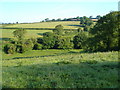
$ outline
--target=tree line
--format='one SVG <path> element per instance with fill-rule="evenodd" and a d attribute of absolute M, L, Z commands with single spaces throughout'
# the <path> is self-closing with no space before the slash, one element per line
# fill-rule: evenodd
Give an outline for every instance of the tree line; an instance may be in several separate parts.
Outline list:
<path fill-rule="evenodd" d="M 16 52 L 20 53 L 24 53 L 25 51 L 32 50 L 52 49 L 82 49 L 85 51 L 89 52 L 106 51 L 110 51 L 114 50 L 118 51 L 119 49 L 119 44 L 118 46 L 119 40 L 119 34 L 120 16 L 120 12 L 116 11 L 115 12 L 111 12 L 108 14 L 100 18 L 96 24 L 94 26 L 94 24 L 89 18 L 85 17 L 83 19 L 80 23 L 80 26 L 82 27 L 78 28 L 78 29 L 75 36 L 73 37 L 68 36 L 65 31 L 63 26 L 61 25 L 57 25 L 53 31 L 54 32 L 48 32 L 44 33 L 42 38 L 38 38 L 36 39 L 32 38 L 28 39 L 25 39 L 25 35 L 27 32 L 27 31 L 23 29 L 19 29 L 14 31 L 13 34 L 15 38 L 11 40 L 10 41 L 9 43 L 5 45 L 3 49 L 5 53 L 10 54 L 16 53 Z"/>
<path fill-rule="evenodd" d="M 43 20 L 42 21 L 42 22 L 46 22 L 57 21 L 80 21 L 84 18 L 94 19 L 100 19 L 100 17 L 102 16 L 98 15 L 94 18 L 92 17 L 94 16 L 88 16 L 90 17 L 85 16 L 81 17 L 78 16 L 73 18 L 68 18 L 60 19 L 62 18 L 55 19 L 51 19 L 47 18 Z"/>

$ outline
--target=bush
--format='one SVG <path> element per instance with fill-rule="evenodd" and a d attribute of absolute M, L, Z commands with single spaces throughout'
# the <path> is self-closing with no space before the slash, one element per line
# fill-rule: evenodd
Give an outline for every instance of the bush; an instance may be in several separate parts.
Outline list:
<path fill-rule="evenodd" d="M 31 39 L 27 39 L 23 44 L 17 44 L 16 47 L 16 52 L 20 53 L 24 53 L 26 51 L 32 50 L 34 45 Z"/>
<path fill-rule="evenodd" d="M 37 43 L 43 44 L 43 38 L 37 38 Z"/>
<path fill-rule="evenodd" d="M 23 52 L 22 45 L 18 45 L 20 44 L 16 45 L 16 52 L 21 53 Z"/>
<path fill-rule="evenodd" d="M 8 43 L 10 44 L 6 44 L 4 47 L 4 52 L 8 54 L 12 54 L 15 53 L 16 49 L 16 46 L 14 44 Z"/>
<path fill-rule="evenodd" d="M 41 45 L 43 44 L 36 43 L 33 48 L 35 50 L 41 50 L 43 46 Z"/>

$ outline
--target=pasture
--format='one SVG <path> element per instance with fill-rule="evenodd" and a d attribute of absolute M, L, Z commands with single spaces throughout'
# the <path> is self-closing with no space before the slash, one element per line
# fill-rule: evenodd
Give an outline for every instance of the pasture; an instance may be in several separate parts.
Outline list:
<path fill-rule="evenodd" d="M 38 23 L 24 24 L 15 24 L 1 25 L 0 27 L 3 28 L 1 27 L 8 28 L 32 28 L 34 29 L 28 30 L 30 29 L 25 29 L 27 30 L 27 34 L 26 34 L 25 38 L 33 38 L 42 37 L 42 34 L 46 32 L 52 32 L 52 30 L 44 30 L 44 28 L 52 29 L 56 27 L 55 26 L 60 24 L 63 25 L 64 29 L 78 29 L 80 27 L 79 24 L 81 22 L 77 21 L 62 21 L 58 22 L 42 22 Z M 0 32 L 2 32 L 2 35 L 0 35 L 0 41 L 1 39 L 5 40 L 9 38 L 13 38 L 14 37 L 12 33 L 13 33 L 13 31 L 17 30 L 15 29 L 0 29 Z M 35 28 L 43 28 L 43 30 L 36 30 Z"/>
<path fill-rule="evenodd" d="M 3 84 L 2 82 L 3 88 L 117 88 L 119 87 L 118 82 L 118 69 L 119 71 L 118 62 L 118 52 L 107 52 L 87 53 L 83 53 L 82 50 L 39 50 L 35 51 L 27 52 L 21 56 L 19 55 L 9 55 L 4 54 L 3 56 L 2 67 L 3 71 L 2 74 Z"/>
<path fill-rule="evenodd" d="M 25 38 L 33 38 L 42 37 L 43 33 L 48 32 L 52 32 L 52 30 L 27 30 L 27 32 Z M 0 29 L 2 33 L 2 37 L 1 35 L 0 38 L 3 38 L 3 40 L 9 38 L 13 38 L 14 36 L 13 35 L 13 31 L 17 30 L 15 29 Z"/>
<path fill-rule="evenodd" d="M 3 27 L 7 27 L 18 28 L 55 28 L 55 26 L 61 24 L 64 28 L 65 29 L 78 29 L 80 24 L 80 21 L 59 21 L 57 22 L 44 22 L 36 23 L 22 24 L 15 24 L 3 25 Z"/>

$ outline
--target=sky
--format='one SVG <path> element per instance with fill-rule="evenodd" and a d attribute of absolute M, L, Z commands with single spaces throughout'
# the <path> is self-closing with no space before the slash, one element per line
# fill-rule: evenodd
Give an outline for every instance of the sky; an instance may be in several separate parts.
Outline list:
<path fill-rule="evenodd" d="M 45 19 L 46 18 L 53 19 L 62 18 L 60 19 L 69 18 L 80 16 L 80 17 L 85 16 L 90 16 L 97 17 L 95 16 L 100 15 L 102 16 L 107 14 L 112 11 L 118 11 L 118 1 L 120 0 L 0 0 L 0 12 L 1 10 L 0 17 L 0 24 L 1 22 L 6 23 L 13 23 L 17 22 L 21 23 L 32 22 L 39 22 Z"/>

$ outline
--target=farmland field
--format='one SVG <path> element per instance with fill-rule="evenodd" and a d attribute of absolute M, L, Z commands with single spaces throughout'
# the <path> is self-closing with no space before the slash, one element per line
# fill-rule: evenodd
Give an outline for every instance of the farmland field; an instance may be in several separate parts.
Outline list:
<path fill-rule="evenodd" d="M 35 51 L 32 51 L 24 53 L 26 54 L 20 55 L 16 54 L 12 56 L 12 55 L 3 54 L 3 58 L 4 60 L 2 61 L 3 75 L 3 88 L 117 88 L 119 87 L 118 82 L 118 52 L 107 52 L 87 53 L 83 53 L 82 50 L 39 50 Z"/>
<path fill-rule="evenodd" d="M 55 28 L 55 26 L 60 24 L 63 25 L 64 29 L 78 29 L 80 27 L 79 24 L 81 22 L 77 21 L 63 21 L 65 22 L 59 21 L 61 22 L 43 22 L 39 23 L 25 24 L 15 24 L 3 25 L 3 27 L 12 28 L 32 28 L 35 30 L 30 30 L 26 29 L 27 31 L 26 39 L 27 38 L 29 38 L 34 37 L 32 38 L 42 37 L 42 34 L 46 32 L 52 32 L 52 30 L 37 30 L 33 28 Z M 3 38 L 3 40 L 9 38 L 13 38 L 13 33 L 12 35 L 13 31 L 17 30 L 15 29 L 0 29 L 0 32 L 2 32 L 2 35 L 0 35 L 0 38 Z"/>
<path fill-rule="evenodd" d="M 52 32 L 52 30 L 27 30 L 27 34 L 26 34 L 25 38 L 34 38 L 41 37 L 43 33 L 48 32 Z M 0 38 L 13 38 L 14 36 L 13 35 L 13 31 L 17 30 L 15 29 L 0 29 L 2 32 L 2 36 L 0 36 Z"/>
<path fill-rule="evenodd" d="M 44 22 L 38 23 L 24 24 L 13 24 L 7 25 L 3 25 L 3 27 L 7 27 L 18 28 L 55 28 L 55 26 L 60 24 L 63 25 L 64 29 L 75 29 L 79 28 L 80 23 L 79 25 L 80 21 L 60 21 L 58 22 Z"/>

